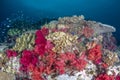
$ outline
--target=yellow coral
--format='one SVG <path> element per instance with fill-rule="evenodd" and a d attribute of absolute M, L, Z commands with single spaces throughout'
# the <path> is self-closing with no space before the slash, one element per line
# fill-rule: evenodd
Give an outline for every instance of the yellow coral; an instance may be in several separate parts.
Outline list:
<path fill-rule="evenodd" d="M 31 33 L 26 33 L 24 34 L 20 37 L 16 39 L 16 43 L 14 47 L 12 49 L 19 52 L 23 51 L 25 49 L 33 49 L 34 42 L 35 38 L 35 34 Z"/>
<path fill-rule="evenodd" d="M 62 32 L 56 32 L 49 34 L 47 37 L 47 39 L 52 41 L 55 45 L 55 48 L 54 46 L 53 51 L 58 52 L 56 53 L 64 52 L 64 48 L 67 46 L 71 46 L 71 45 L 76 43 L 78 38 L 75 34 L 73 37 L 73 35 Z"/>

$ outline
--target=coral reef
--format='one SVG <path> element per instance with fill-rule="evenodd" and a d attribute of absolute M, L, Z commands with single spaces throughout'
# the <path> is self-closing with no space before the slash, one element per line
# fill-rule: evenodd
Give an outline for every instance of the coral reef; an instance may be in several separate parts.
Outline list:
<path fill-rule="evenodd" d="M 24 33 L 16 39 L 16 44 L 13 46 L 7 49 L 1 49 L 5 54 L 0 53 L 0 65 L 1 71 L 5 71 L 6 77 L 8 73 L 9 73 L 13 74 L 15 79 L 18 80 L 119 80 L 120 78 L 119 73 L 120 75 L 120 65 L 119 56 L 118 54 L 120 53 L 119 49 L 116 44 L 116 40 L 111 33 L 116 31 L 114 27 L 109 25 L 103 24 L 99 22 L 85 20 L 83 15 L 80 16 L 66 17 L 60 18 L 57 20 L 44 25 L 39 29 L 35 31 L 31 30 Z"/>

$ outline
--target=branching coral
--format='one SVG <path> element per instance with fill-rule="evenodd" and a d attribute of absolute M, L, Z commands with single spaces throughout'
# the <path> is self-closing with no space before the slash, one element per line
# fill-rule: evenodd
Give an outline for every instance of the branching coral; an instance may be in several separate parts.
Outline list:
<path fill-rule="evenodd" d="M 14 29 L 9 29 L 8 31 L 8 35 L 13 36 L 19 35 L 23 32 L 22 31 L 16 28 L 12 28 Z"/>
<path fill-rule="evenodd" d="M 12 49 L 19 52 L 23 51 L 25 49 L 33 49 L 35 37 L 35 34 L 31 33 L 26 33 L 24 34 L 20 37 L 16 39 L 16 43 L 14 47 Z"/>

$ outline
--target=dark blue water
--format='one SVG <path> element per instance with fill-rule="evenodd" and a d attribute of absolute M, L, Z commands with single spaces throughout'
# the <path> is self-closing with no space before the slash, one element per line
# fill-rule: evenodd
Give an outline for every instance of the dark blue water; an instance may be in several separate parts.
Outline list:
<path fill-rule="evenodd" d="M 65 16 L 80 15 L 84 15 L 86 19 L 91 20 L 99 21 L 100 22 L 111 25 L 115 27 L 116 27 L 117 31 L 118 32 L 114 33 L 114 34 L 117 39 L 119 43 L 120 41 L 120 37 L 119 39 L 120 31 L 120 27 L 119 29 L 120 23 L 120 0 L 0 0 L 0 22 L 7 20 L 5 19 L 11 17 L 11 15 L 19 12 L 23 12 L 21 13 L 24 14 L 25 18 L 26 16 L 31 17 L 35 19 L 46 18 L 57 18 L 61 16 Z"/>

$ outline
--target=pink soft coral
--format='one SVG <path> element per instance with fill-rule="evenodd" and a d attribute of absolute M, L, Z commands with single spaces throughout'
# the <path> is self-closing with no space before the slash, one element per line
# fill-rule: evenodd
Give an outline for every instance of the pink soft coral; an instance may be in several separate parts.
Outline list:
<path fill-rule="evenodd" d="M 47 51 L 52 50 L 53 46 L 54 47 L 53 43 L 49 40 L 47 40 L 45 47 L 46 52 Z"/>

